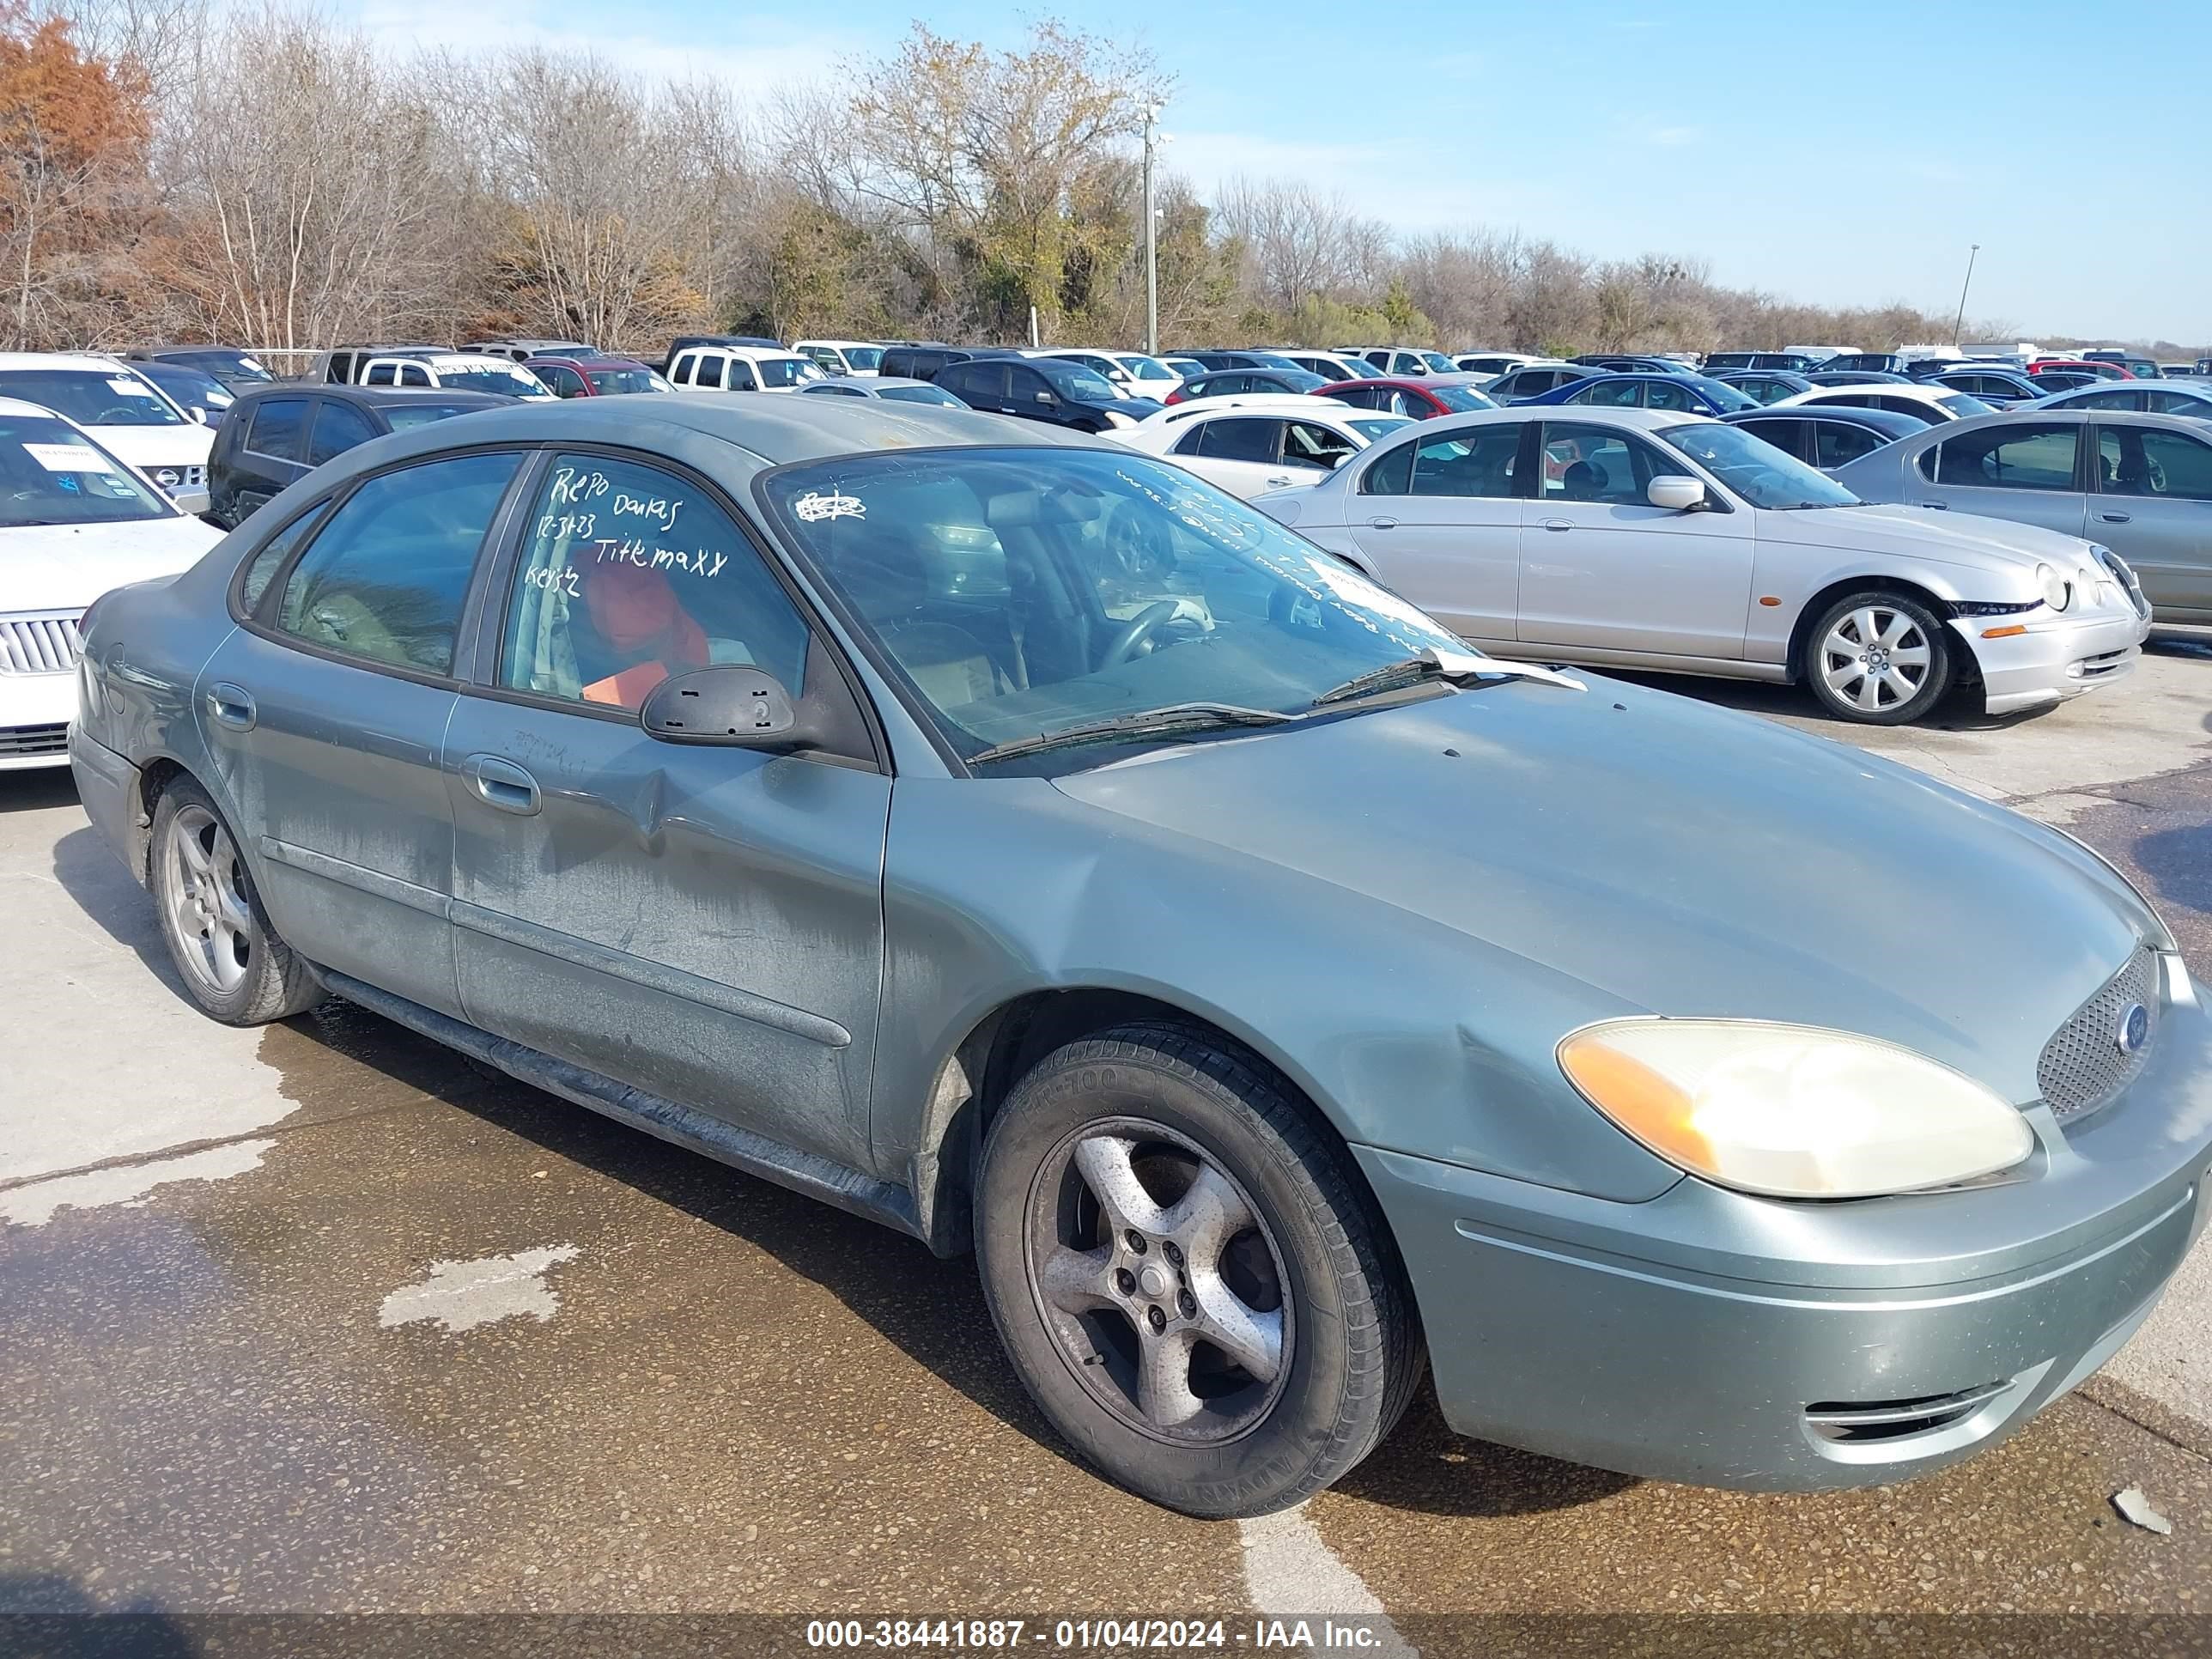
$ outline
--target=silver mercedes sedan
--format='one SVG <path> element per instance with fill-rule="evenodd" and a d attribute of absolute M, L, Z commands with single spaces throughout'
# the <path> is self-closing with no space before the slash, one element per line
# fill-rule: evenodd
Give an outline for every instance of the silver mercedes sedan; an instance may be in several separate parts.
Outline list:
<path fill-rule="evenodd" d="M 1253 503 L 1368 573 L 1485 649 L 1504 656 L 1802 684 L 1831 714 L 1855 721 L 1898 725 L 1927 714 L 1956 684 L 1973 686 L 1991 714 L 2049 704 L 2120 680 L 2136 667 L 2150 615 L 2124 562 L 2078 534 L 1865 504 L 1846 487 L 1741 428 L 1706 417 L 1650 410 L 1526 406 L 1429 422 L 1360 453 L 1315 487 L 1264 493 Z"/>
<path fill-rule="evenodd" d="M 1932 428 L 1837 469 L 1837 480 L 1867 500 L 1998 520 L 2091 538 L 2109 547 L 2134 570 L 2157 622 L 2212 625 L 2212 430 L 2203 420 L 2176 414 L 2136 413 L 2092 406 L 2039 404 L 2021 410 Z"/>
<path fill-rule="evenodd" d="M 1346 1474 L 1384 1437 L 1425 1378 L 1459 1431 L 1635 1474 L 1774 1491 L 1894 1482 L 1993 1445 L 2094 1372 L 2147 1316 L 2203 1226 L 2212 1139 L 2212 1028 L 2167 927 L 2122 876 L 2067 836 L 1867 754 L 1665 693 L 1492 659 L 1326 552 L 1166 462 L 1030 422 L 871 399 L 666 396 L 494 410 L 374 440 L 296 482 L 183 575 L 109 592 L 88 613 L 70 758 L 90 820 L 149 891 L 183 986 L 212 1018 L 252 1025 L 339 995 L 581 1106 L 885 1224 L 880 1249 L 972 1253 L 1009 1363 L 1072 1452 L 1152 1499 L 1200 1516 L 1249 1516 L 1296 1504 Z M 1868 949 L 1869 903 L 1915 919 L 1913 949 Z"/>

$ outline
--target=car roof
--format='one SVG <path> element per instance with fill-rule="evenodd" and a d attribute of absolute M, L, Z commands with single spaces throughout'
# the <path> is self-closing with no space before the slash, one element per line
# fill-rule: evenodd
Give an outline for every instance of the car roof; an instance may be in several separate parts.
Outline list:
<path fill-rule="evenodd" d="M 276 398 L 319 396 L 373 406 L 401 406 L 413 403 L 477 409 L 494 409 L 513 406 L 519 401 L 508 395 L 457 388 L 404 387 L 308 381 L 278 381 L 252 388 L 240 395 L 233 409 Z"/>
<path fill-rule="evenodd" d="M 1194 416 L 1231 412 L 1287 417 L 1298 415 L 1346 416 L 1375 416 L 1382 411 L 1366 410 L 1352 411 L 1340 400 L 1313 394 L 1267 392 L 1261 393 L 1230 393 L 1189 398 L 1169 406 L 1146 419 L 1176 425 Z"/>
<path fill-rule="evenodd" d="M 1808 404 L 1785 408 L 1768 404 L 1754 410 L 1734 410 L 1721 417 L 1727 423 L 1740 424 L 1759 419 L 1809 419 L 1857 426 L 1900 438 L 1928 428 L 1929 423 L 1901 411 L 1867 408 L 1863 406 Z"/>
<path fill-rule="evenodd" d="M 58 368 L 88 370 L 109 368 L 124 368 L 130 367 L 124 360 L 102 354 L 86 352 L 0 352 L 0 371 Z"/>
<path fill-rule="evenodd" d="M 1852 396 L 1875 396 L 1902 397 L 1908 400 L 1939 404 L 1946 395 L 1960 395 L 1954 389 L 1946 392 L 1917 380 L 1900 384 L 1880 383 L 1869 386 L 1816 386 L 1812 392 L 1796 394 L 1768 407 L 1814 405 Z"/>
<path fill-rule="evenodd" d="M 802 390 L 811 392 L 826 388 L 842 388 L 845 393 L 856 392 L 864 397 L 878 397 L 887 388 L 935 387 L 933 381 L 915 377 L 901 376 L 837 376 L 811 383 Z"/>
<path fill-rule="evenodd" d="M 782 465 L 885 450 L 979 447 L 1107 447 L 1104 441 L 1054 425 L 926 404 L 832 397 L 748 397 L 712 392 L 679 392 L 647 398 L 513 400 L 447 422 L 419 427 L 346 453 L 333 466 L 362 454 L 361 471 L 408 457 L 484 442 L 596 442 L 659 452 L 693 464 L 756 472 Z"/>
<path fill-rule="evenodd" d="M 1414 423 L 1424 434 L 1443 434 L 1468 425 L 1546 420 L 1583 425 L 1615 425 L 1650 431 L 1686 423 L 1712 421 L 1713 417 L 1698 412 L 1600 406 L 1574 407 L 1571 415 L 1554 414 L 1553 410 L 1563 406 L 1524 405 L 1451 414 Z"/>
<path fill-rule="evenodd" d="M 580 368 L 647 368 L 652 367 L 639 360 L 618 355 L 602 354 L 574 355 L 550 353 L 534 356 L 524 361 L 522 366 L 527 368 L 535 363 L 546 363 Z"/>

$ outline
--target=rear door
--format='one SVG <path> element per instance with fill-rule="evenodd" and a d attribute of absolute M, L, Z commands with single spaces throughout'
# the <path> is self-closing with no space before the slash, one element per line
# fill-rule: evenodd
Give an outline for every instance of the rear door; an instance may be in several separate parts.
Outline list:
<path fill-rule="evenodd" d="M 195 710 L 238 828 L 258 852 L 263 897 L 279 933 L 308 959 L 451 1015 L 460 1015 L 447 915 L 452 878 L 453 829 L 440 757 L 456 701 L 456 653 L 470 617 L 474 573 L 520 463 L 516 451 L 487 451 L 421 461 L 365 478 L 320 519 L 311 512 L 283 529 L 284 558 L 254 607 L 202 672 Z"/>
<path fill-rule="evenodd" d="M 2145 592 L 2164 621 L 2212 624 L 2212 441 L 2170 428 L 2117 423 L 2095 426 L 2097 494 L 2087 533 L 2108 545 L 2136 568 Z"/>
<path fill-rule="evenodd" d="M 1808 465 L 1815 464 L 1808 451 L 1806 429 L 1815 423 L 1802 419 L 1777 416 L 1772 417 L 1733 422 L 1744 430 Z"/>
<path fill-rule="evenodd" d="M 233 524 L 240 521 L 307 471 L 308 435 L 314 400 L 307 396 L 265 398 L 255 404 L 223 489 Z"/>
<path fill-rule="evenodd" d="M 1516 422 L 1480 425 L 1423 443 L 1400 442 L 1369 462 L 1349 500 L 1348 532 L 1385 583 L 1465 637 L 1503 643 L 1515 639 L 1524 517 L 1523 447 L 1532 423 Z"/>
<path fill-rule="evenodd" d="M 1547 421 L 1543 428 L 1542 496 L 1530 503 L 1522 543 L 1517 637 L 1522 643 L 1729 660 L 1742 658 L 1755 550 L 1754 514 L 1747 511 L 1681 513 L 1651 506 L 1645 495 L 1652 477 L 1693 474 L 1687 465 L 1633 433 L 1614 428 Z"/>
<path fill-rule="evenodd" d="M 833 653 L 726 507 L 699 478 L 639 456 L 611 451 L 550 455 L 519 520 L 512 574 L 495 576 L 477 680 L 459 699 L 444 740 L 446 781 L 456 831 L 453 919 L 461 995 L 471 1022 L 550 1054 L 851 1168 L 867 1164 L 867 1099 L 882 967 L 881 877 L 891 783 L 864 738 L 842 759 L 662 743 L 644 735 L 635 711 L 660 678 L 709 663 L 752 663 L 821 708 L 836 696 L 860 719 Z"/>
<path fill-rule="evenodd" d="M 1177 464 L 1240 497 L 1248 498 L 1264 490 L 1314 480 L 1284 466 L 1279 460 L 1285 422 L 1281 418 L 1224 415 L 1200 419 L 1170 447 L 1170 454 Z"/>
<path fill-rule="evenodd" d="M 2087 424 L 2079 420 L 2039 422 L 2013 419 L 2004 423 L 1946 435 L 1942 442 L 1919 457 L 1923 485 L 1917 498 L 1925 506 L 2036 525 L 2074 536 L 2082 535 L 2089 506 L 2080 448 Z"/>

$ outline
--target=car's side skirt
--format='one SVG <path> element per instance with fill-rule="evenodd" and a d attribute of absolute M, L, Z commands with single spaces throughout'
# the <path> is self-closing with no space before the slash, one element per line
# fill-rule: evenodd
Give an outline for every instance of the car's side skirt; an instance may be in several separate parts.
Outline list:
<path fill-rule="evenodd" d="M 826 1158 L 790 1147 L 684 1104 L 628 1086 L 612 1079 L 489 1032 L 335 970 L 318 969 L 318 976 L 331 992 L 532 1085 L 669 1142 L 920 1239 L 925 1237 L 911 1193 Z"/>
<path fill-rule="evenodd" d="M 1650 672 L 1705 675 L 1780 684 L 1789 683 L 1793 676 L 1786 664 L 1620 650 L 1586 646 L 1554 646 L 1532 641 L 1501 641 L 1481 640 L 1476 642 L 1491 653 L 1510 659 L 1542 663 L 1564 662 L 1595 666 L 1618 666 Z"/>

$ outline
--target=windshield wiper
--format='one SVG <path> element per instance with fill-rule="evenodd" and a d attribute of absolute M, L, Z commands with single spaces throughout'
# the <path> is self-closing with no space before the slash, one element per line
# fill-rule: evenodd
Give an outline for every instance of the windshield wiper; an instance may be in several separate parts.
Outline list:
<path fill-rule="evenodd" d="M 1527 678 L 1577 690 L 1586 690 L 1583 683 L 1547 667 L 1426 647 L 1418 655 L 1378 667 L 1327 690 L 1314 699 L 1312 708 L 1322 708 L 1434 678 Z"/>
<path fill-rule="evenodd" d="M 1271 726 L 1291 721 L 1298 717 L 1273 710 L 1218 702 L 1195 701 L 1104 719 L 995 744 L 966 758 L 970 765 L 1097 741 L 1167 735 L 1225 727 Z"/>

